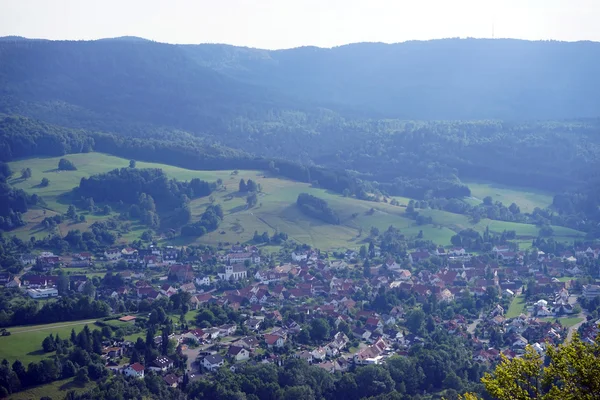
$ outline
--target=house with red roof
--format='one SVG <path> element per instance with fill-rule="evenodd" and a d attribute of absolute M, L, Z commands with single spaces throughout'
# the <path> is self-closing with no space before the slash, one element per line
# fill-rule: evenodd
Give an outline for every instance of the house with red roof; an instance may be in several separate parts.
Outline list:
<path fill-rule="evenodd" d="M 285 342 L 285 337 L 280 336 L 271 334 L 264 334 L 264 339 L 266 343 L 268 348 L 278 347 L 279 348 L 284 346 Z"/>
<path fill-rule="evenodd" d="M 144 378 L 144 366 L 139 363 L 135 363 L 131 364 L 127 367 L 124 369 L 123 373 L 128 376 L 132 376 L 138 378 Z"/>

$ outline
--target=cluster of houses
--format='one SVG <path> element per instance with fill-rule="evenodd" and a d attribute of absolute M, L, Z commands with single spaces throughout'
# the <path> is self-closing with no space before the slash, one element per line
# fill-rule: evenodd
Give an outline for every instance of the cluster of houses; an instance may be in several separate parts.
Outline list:
<path fill-rule="evenodd" d="M 559 324 L 539 319 L 574 313 L 574 305 L 569 300 L 569 283 L 557 278 L 582 274 L 578 261 L 583 258 L 598 259 L 600 248 L 588 247 L 556 255 L 540 252 L 533 258 L 522 252 L 513 252 L 506 246 L 494 246 L 491 251 L 492 258 L 470 254 L 463 248 L 410 251 L 405 258 L 387 258 L 355 275 L 358 254 L 350 250 L 339 259 L 327 259 L 317 250 L 294 251 L 285 263 L 268 268 L 260 263 L 264 260 L 255 246 L 236 246 L 219 253 L 182 259 L 180 251 L 172 247 L 106 249 L 102 257 L 107 262 L 126 261 L 134 271 L 120 271 L 124 285 L 106 294 L 113 298 L 151 302 L 181 292 L 190 293 L 190 307 L 197 309 L 207 304 L 226 306 L 241 312 L 246 318 L 242 324 L 251 333 L 241 337 L 236 336 L 238 325 L 230 324 L 193 329 L 176 336 L 180 346 L 203 346 L 198 362 L 205 371 L 212 371 L 226 364 L 235 369 L 238 364 L 255 358 L 266 350 L 273 354 L 262 361 L 276 363 L 282 361 L 276 349 L 289 348 L 293 337 L 302 331 L 296 322 L 284 319 L 279 311 L 283 305 L 291 305 L 296 312 L 304 314 L 307 324 L 315 317 L 334 321 L 330 340 L 312 347 L 301 346 L 292 350 L 294 356 L 332 372 L 345 370 L 351 365 L 379 364 L 392 354 L 405 354 L 410 347 L 421 343 L 423 339 L 398 329 L 406 310 L 397 305 L 387 315 L 368 310 L 355 301 L 357 293 L 371 299 L 382 289 L 408 292 L 423 302 L 435 297 L 439 302 L 453 302 L 456 297 L 468 292 L 476 297 L 487 296 L 491 287 L 502 297 L 513 297 L 522 290 L 526 280 L 534 279 L 535 284 L 527 288 L 538 300 L 528 305 L 527 314 L 508 319 L 499 305 L 478 323 L 483 331 L 500 330 L 509 345 L 504 348 L 491 348 L 487 338 L 468 334 L 468 321 L 462 314 L 434 321 L 452 333 L 473 341 L 476 361 L 489 362 L 497 360 L 502 352 L 508 357 L 517 357 L 528 343 L 542 354 L 547 343 L 560 343 L 567 333 Z M 28 273 L 19 278 L 1 273 L 0 284 L 26 288 L 32 298 L 57 296 L 57 275 L 37 275 Z M 119 372 L 141 378 L 149 368 L 159 371 L 170 385 L 177 385 L 181 381 L 170 372 L 174 363 L 164 356 L 146 366 L 136 363 L 118 368 Z M 62 258 L 44 252 L 38 256 L 22 257 L 32 265 L 91 265 L 93 258 L 88 252 Z M 106 348 L 107 365 L 127 352 L 127 344 L 111 345 Z M 71 289 L 82 291 L 87 280 L 85 275 L 69 275 Z M 600 285 L 588 285 L 583 288 L 583 296 L 590 299 L 600 295 Z M 222 266 L 215 275 L 210 276 L 200 272 L 209 260 Z M 215 290 L 213 283 L 217 280 L 236 282 L 237 289 Z M 433 257 L 441 258 L 438 269 L 421 268 L 419 264 Z M 349 348 L 351 342 L 361 344 L 351 355 Z M 260 266 L 251 275 L 247 264 Z"/>
<path fill-rule="evenodd" d="M 106 367 L 114 372 L 141 379 L 144 378 L 146 371 L 153 371 L 161 376 L 168 386 L 175 387 L 182 383 L 182 377 L 178 376 L 174 373 L 174 361 L 166 356 L 159 356 L 150 362 L 145 366 L 139 362 L 135 362 L 125 365 L 120 365 L 122 358 L 129 355 L 135 344 L 130 341 L 106 341 L 102 351 L 102 357 L 106 363 Z"/>

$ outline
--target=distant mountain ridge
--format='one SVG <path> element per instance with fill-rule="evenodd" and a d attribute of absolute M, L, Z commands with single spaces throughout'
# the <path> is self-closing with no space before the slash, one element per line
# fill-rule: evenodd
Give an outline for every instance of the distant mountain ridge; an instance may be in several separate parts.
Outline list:
<path fill-rule="evenodd" d="M 358 43 L 327 49 L 309 47 L 272 51 L 220 45 L 183 46 L 198 63 L 239 79 L 272 87 L 308 100 L 364 108 L 375 116 L 408 119 L 497 119 L 520 120 L 595 117 L 599 115 L 600 97 L 595 95 L 600 88 L 600 77 L 594 73 L 595 66 L 600 60 L 600 42 L 538 42 L 504 39 L 445 39 L 441 40 L 407 42 L 395 44 L 373 43 Z"/>
<path fill-rule="evenodd" d="M 52 84 L 66 78 L 75 90 L 90 94 L 88 71 L 114 96 L 126 95 L 132 105 L 158 97 L 164 99 L 164 90 L 172 91 L 168 96 L 182 96 L 179 113 L 194 104 L 204 103 L 201 114 L 220 115 L 225 107 L 232 114 L 237 114 L 239 108 L 249 109 L 247 104 L 266 103 L 276 109 L 324 107 L 337 111 L 357 113 L 360 117 L 443 120 L 486 119 L 527 120 L 598 117 L 600 113 L 600 76 L 595 72 L 600 60 L 600 42 L 538 42 L 504 39 L 450 39 L 406 42 L 397 44 L 359 43 L 331 48 L 304 47 L 275 51 L 215 44 L 171 45 L 130 36 L 89 41 L 41 41 L 9 36 L 0 39 L 2 46 L 0 72 L 2 91 L 20 99 L 26 91 L 38 89 L 42 74 L 47 81 L 45 97 L 88 108 L 82 98 L 73 102 L 68 87 L 51 88 Z M 138 67 L 145 71 L 126 85 L 114 79 L 123 72 L 132 78 Z M 49 72 L 46 63 L 55 61 L 59 69 Z M 13 44 L 29 40 L 31 47 L 21 48 Z M 11 61 L 25 66 L 11 70 Z M 130 97 L 145 92 L 145 99 Z M 146 72 L 153 80 L 144 82 Z M 39 100 L 37 92 L 29 100 Z M 105 64 L 101 57 L 109 58 L 110 63 Z M 213 86 L 205 93 L 206 85 Z"/>

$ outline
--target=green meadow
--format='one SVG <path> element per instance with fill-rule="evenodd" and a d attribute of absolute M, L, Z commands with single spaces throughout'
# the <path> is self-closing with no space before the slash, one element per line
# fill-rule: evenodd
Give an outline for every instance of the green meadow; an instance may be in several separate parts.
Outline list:
<path fill-rule="evenodd" d="M 349 198 L 303 183 L 271 176 L 259 171 L 197 171 L 156 163 L 137 162 L 137 168 L 161 168 L 171 177 L 181 180 L 200 179 L 214 181 L 220 178 L 223 182 L 223 188 L 213 194 L 215 201 L 223 206 L 225 217 L 219 229 L 198 239 L 177 238 L 169 242 L 178 245 L 201 243 L 211 244 L 243 242 L 252 238 L 255 231 L 272 233 L 277 230 L 286 233 L 294 240 L 324 249 L 359 248 L 368 236 L 371 226 L 383 230 L 393 225 L 409 236 L 416 236 L 421 230 L 425 239 L 429 239 L 441 245 L 449 245 L 451 237 L 462 229 L 472 228 L 482 232 L 488 225 L 491 231 L 515 230 L 520 239 L 528 239 L 537 236 L 538 228 L 532 225 L 485 220 L 473 225 L 466 216 L 437 210 L 420 210 L 421 214 L 433 217 L 433 224 L 419 226 L 404 214 L 404 207 Z M 25 241 L 31 236 L 48 235 L 39 224 L 45 217 L 55 212 L 64 213 L 71 202 L 69 192 L 78 185 L 81 178 L 119 168 L 128 166 L 130 160 L 99 153 L 87 153 L 63 156 L 75 164 L 77 171 L 56 171 L 60 157 L 27 159 L 9 163 L 16 176 L 21 169 L 27 167 L 32 168 L 32 178 L 25 181 L 18 179 L 11 179 L 12 185 L 43 197 L 47 204 L 47 210 L 30 210 L 25 217 L 27 225 L 12 232 Z M 548 196 L 485 184 L 475 183 L 473 189 L 475 198 L 495 192 L 496 198 L 507 205 L 514 201 L 525 211 L 528 207 L 542 206 L 552 199 Z M 302 214 L 295 206 L 297 195 L 306 192 L 326 200 L 341 218 L 341 225 L 331 225 Z M 253 179 L 262 186 L 257 205 L 251 209 L 246 209 L 245 198 L 238 193 L 239 179 Z M 86 230 L 93 221 L 107 217 L 85 214 L 87 219 L 84 223 L 63 223 L 58 227 L 62 235 L 72 229 Z M 556 237 L 560 240 L 570 241 L 584 234 L 567 228 L 554 227 Z M 190 206 L 194 217 L 199 217 L 210 203 L 208 197 L 192 200 Z M 122 233 L 121 241 L 137 240 L 145 228 L 134 222 L 130 231 Z M 50 186 L 43 188 L 37 185 L 44 176 L 50 180 Z M 403 206 L 409 199 L 396 197 Z"/>
<path fill-rule="evenodd" d="M 11 364 L 18 358 L 25 366 L 31 362 L 36 362 L 41 359 L 52 355 L 53 353 L 44 353 L 42 347 L 42 342 L 49 334 L 58 335 L 63 339 L 68 339 L 73 328 L 77 333 L 82 330 L 86 324 L 93 330 L 95 320 L 85 320 L 83 321 L 75 321 L 60 323 L 31 326 L 10 327 L 6 329 L 11 332 L 11 336 L 0 336 L 0 359 L 7 359 Z"/>
<path fill-rule="evenodd" d="M 547 207 L 552 204 L 553 194 L 546 192 L 529 188 L 518 188 L 500 184 L 494 183 L 475 181 L 465 181 L 464 183 L 469 186 L 473 198 L 469 200 L 474 204 L 480 204 L 485 196 L 490 196 L 495 201 L 499 201 L 508 206 L 514 202 L 519 206 L 522 212 L 532 212 L 536 207 L 543 208 Z"/>
<path fill-rule="evenodd" d="M 75 382 L 73 377 L 67 379 L 59 380 L 51 383 L 30 388 L 26 390 L 10 395 L 10 400 L 25 400 L 45 398 L 60 399 L 65 398 L 67 392 L 72 390 L 79 393 L 91 388 L 94 383 L 93 381 L 83 385 Z"/>

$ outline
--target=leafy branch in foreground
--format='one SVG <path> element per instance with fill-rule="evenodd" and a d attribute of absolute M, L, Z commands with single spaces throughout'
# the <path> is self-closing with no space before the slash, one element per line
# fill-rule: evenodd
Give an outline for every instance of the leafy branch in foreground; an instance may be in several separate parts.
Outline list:
<path fill-rule="evenodd" d="M 545 353 L 548 359 L 547 366 L 543 367 L 545 359 L 529 345 L 523 357 L 510 360 L 503 356 L 502 362 L 498 365 L 492 374 L 486 373 L 482 380 L 489 394 L 494 398 L 501 400 L 527 400 L 532 399 L 555 400 L 569 400 L 573 399 L 584 400 L 593 400 L 600 399 L 600 336 L 592 343 L 583 342 L 576 333 L 572 341 L 555 347 L 549 345 Z M 467 393 L 464 398 L 468 400 L 476 400 L 475 396 Z"/>

